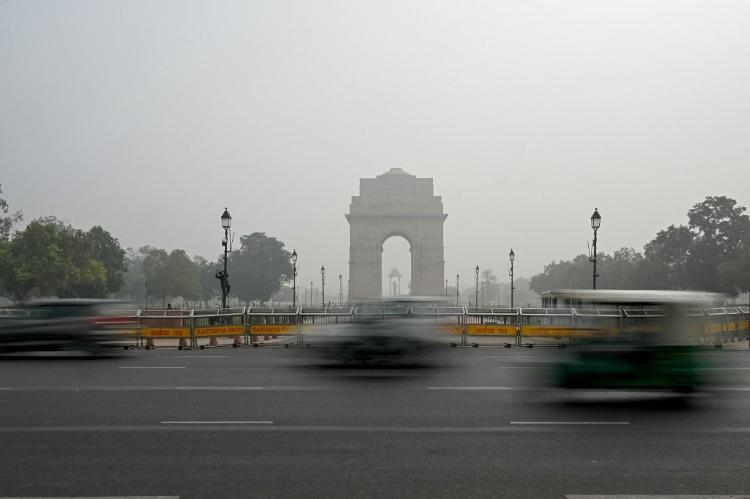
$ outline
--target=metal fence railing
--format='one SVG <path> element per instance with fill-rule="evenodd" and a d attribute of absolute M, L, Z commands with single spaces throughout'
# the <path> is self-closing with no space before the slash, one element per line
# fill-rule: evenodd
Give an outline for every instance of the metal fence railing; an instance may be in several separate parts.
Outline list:
<path fill-rule="evenodd" d="M 616 335 L 623 331 L 645 333 L 658 330 L 666 311 L 658 308 L 593 309 L 577 308 L 475 308 L 415 305 L 404 309 L 336 306 L 321 308 L 249 308 L 190 310 L 141 310 L 120 312 L 133 320 L 134 328 L 128 331 L 134 347 L 167 346 L 176 340 L 179 348 L 200 348 L 230 343 L 234 347 L 267 344 L 303 344 L 305 334 L 315 329 L 370 320 L 391 320 L 406 317 L 417 317 L 434 322 L 436 334 L 447 344 L 455 345 L 542 346 L 563 346 L 582 338 L 598 335 Z M 704 344 L 720 345 L 725 342 L 750 339 L 750 322 L 748 306 L 729 306 L 701 309 L 688 309 L 685 314 L 685 336 Z"/>

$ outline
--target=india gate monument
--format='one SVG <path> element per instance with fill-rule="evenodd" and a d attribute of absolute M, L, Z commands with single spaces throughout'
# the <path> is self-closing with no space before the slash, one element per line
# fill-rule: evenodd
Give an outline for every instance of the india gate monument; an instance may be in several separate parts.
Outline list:
<path fill-rule="evenodd" d="M 350 225 L 349 287 L 350 299 L 354 300 L 380 297 L 382 293 L 382 255 L 384 242 L 392 236 L 401 236 L 409 243 L 411 255 L 411 294 L 419 296 L 442 296 L 444 292 L 444 264 L 443 225 L 448 215 L 444 213 L 441 197 L 433 194 L 433 178 L 418 178 L 398 168 L 394 168 L 375 178 L 360 178 L 360 192 L 358 196 L 353 196 L 349 212 L 346 217 Z"/>

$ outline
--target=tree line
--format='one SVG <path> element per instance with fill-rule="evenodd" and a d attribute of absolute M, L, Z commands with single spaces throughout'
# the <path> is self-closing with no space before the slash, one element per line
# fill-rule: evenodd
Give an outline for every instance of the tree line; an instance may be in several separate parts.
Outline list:
<path fill-rule="evenodd" d="M 736 200 L 723 196 L 710 196 L 701 202 L 697 203 L 687 212 L 688 225 L 672 225 L 662 230 L 640 251 L 627 247 L 622 248 L 611 254 L 601 254 L 597 256 L 597 272 L 601 275 L 597 280 L 597 288 L 610 289 L 647 289 L 698 290 L 720 292 L 735 296 L 750 289 L 750 218 L 746 213 L 746 208 L 737 204 Z M 531 277 L 530 288 L 538 293 L 555 288 L 590 288 L 592 284 L 592 265 L 588 255 L 581 254 L 570 260 L 555 261 L 545 266 L 544 272 Z"/>
<path fill-rule="evenodd" d="M 22 230 L 14 230 L 15 225 L 23 219 L 22 211 L 12 212 L 0 189 L 0 295 L 16 300 L 52 296 L 64 298 L 91 297 L 117 297 L 129 299 L 141 304 L 166 305 L 167 301 L 176 298 L 206 306 L 220 294 L 216 273 L 223 265 L 222 256 L 211 262 L 200 256 L 190 257 L 183 249 L 167 250 L 147 246 L 137 249 L 123 249 L 117 239 L 99 225 L 87 230 L 78 229 L 53 217 L 40 218 L 32 221 Z M 231 293 L 244 301 L 266 301 L 292 278 L 291 256 L 282 242 L 262 232 L 240 236 L 240 247 L 229 256 Z"/>
<path fill-rule="evenodd" d="M 190 257 L 184 250 L 176 249 L 170 252 L 149 246 L 136 249 L 129 248 L 125 259 L 127 268 L 124 285 L 119 295 L 148 306 L 155 300 L 164 307 L 169 299 L 178 297 L 189 303 L 193 302 L 204 308 L 221 296 L 216 272 L 223 267 L 223 255 L 211 262 L 200 256 Z M 290 261 L 291 254 L 285 248 L 284 243 L 262 232 L 240 236 L 240 248 L 229 254 L 229 278 L 232 296 L 239 297 L 242 302 L 258 301 L 265 302 L 280 290 L 283 283 L 292 279 L 292 269 Z"/>

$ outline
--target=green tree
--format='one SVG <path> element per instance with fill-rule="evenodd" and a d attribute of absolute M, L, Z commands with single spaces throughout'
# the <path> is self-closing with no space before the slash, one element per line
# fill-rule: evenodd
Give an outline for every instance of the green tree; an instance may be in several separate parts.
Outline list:
<path fill-rule="evenodd" d="M 256 300 L 266 301 L 279 290 L 282 282 L 288 282 L 292 275 L 291 256 L 289 252 L 284 249 L 284 243 L 263 233 L 255 233 L 240 237 L 240 249 L 232 253 L 230 261 L 229 275 L 233 294 L 240 297 L 244 301 Z"/>
<path fill-rule="evenodd" d="M 146 301 L 150 297 L 158 298 L 162 300 L 162 307 L 166 307 L 166 301 L 170 296 L 169 284 L 167 274 L 167 265 L 168 253 L 164 250 L 147 246 L 140 249 L 145 256 L 142 263 L 146 293 Z"/>
<path fill-rule="evenodd" d="M 120 290 L 124 283 L 123 273 L 127 270 L 126 258 L 126 254 L 120 245 L 118 240 L 100 226 L 94 226 L 88 231 L 86 235 L 91 241 L 93 245 L 95 258 L 103 264 L 106 271 L 106 284 L 107 292 L 114 293 Z"/>
<path fill-rule="evenodd" d="M 721 279 L 723 288 L 728 290 L 732 294 L 738 294 L 742 292 L 750 292 L 750 234 L 747 234 L 737 247 L 733 258 L 722 262 L 719 267 L 719 275 Z"/>
<path fill-rule="evenodd" d="M 695 204 L 688 212 L 689 225 L 693 238 L 691 250 L 687 256 L 686 267 L 690 288 L 733 293 L 735 289 L 725 286 L 719 275 L 719 267 L 724 262 L 732 261 L 743 239 L 750 231 L 750 217 L 745 213 L 746 208 L 738 205 L 735 200 L 724 196 L 709 196 L 703 202 Z"/>
<path fill-rule="evenodd" d="M 631 289 L 642 287 L 643 282 L 643 271 L 642 267 L 644 259 L 643 255 L 632 248 L 625 247 L 615 251 L 613 255 L 603 254 L 597 255 L 598 273 L 597 288 L 604 289 Z M 529 288 L 538 294 L 552 289 L 584 289 L 592 287 L 593 273 L 592 263 L 587 255 L 580 254 L 572 260 L 565 260 L 558 262 L 554 262 L 546 266 L 543 273 L 533 276 L 529 283 Z"/>
<path fill-rule="evenodd" d="M 104 263 L 97 259 L 93 242 L 85 233 L 53 218 L 49 217 L 32 221 L 25 230 L 16 234 L 9 242 L 5 243 L 3 251 L 3 262 L 0 266 L 1 278 L 7 293 L 16 299 L 25 299 L 32 296 L 87 297 L 102 297 L 107 295 L 106 269 Z"/>
<path fill-rule="evenodd" d="M 611 257 L 604 255 L 605 257 L 598 269 L 600 276 L 602 287 L 609 289 L 634 289 L 642 287 L 642 283 L 644 275 L 641 269 L 644 261 L 644 255 L 632 248 L 624 247 L 615 251 Z"/>
<path fill-rule="evenodd" d="M 193 261 L 197 267 L 198 271 L 198 277 L 200 290 L 199 297 L 204 307 L 208 307 L 208 302 L 214 299 L 219 293 L 219 283 L 215 276 L 215 269 L 217 264 L 213 264 L 201 256 L 194 256 Z"/>
<path fill-rule="evenodd" d="M 176 249 L 169 253 L 164 250 L 150 247 L 145 247 L 140 250 L 145 256 L 142 264 L 145 281 L 145 288 L 148 297 L 153 297 L 161 300 L 162 307 L 166 307 L 167 299 L 181 297 L 186 300 L 197 300 L 200 296 L 200 286 L 199 267 L 187 254 L 184 250 Z"/>
<path fill-rule="evenodd" d="M 581 254 L 570 260 L 562 260 L 558 262 L 553 262 L 544 267 L 543 272 L 532 277 L 529 284 L 530 288 L 534 291 L 538 293 L 553 289 L 578 288 L 591 288 L 592 271 L 591 264 L 586 255 Z M 604 255 L 598 255 L 600 259 L 605 260 Z"/>
<path fill-rule="evenodd" d="M 22 220 L 23 216 L 21 211 L 9 214 L 9 206 L 6 200 L 1 196 L 3 191 L 0 183 L 0 244 L 7 242 L 10 238 L 14 225 L 18 222 Z"/>
<path fill-rule="evenodd" d="M 486 269 L 481 271 L 480 276 L 480 297 L 479 301 L 480 305 L 486 306 L 498 304 L 500 299 L 500 286 L 498 283 L 497 277 L 491 269 Z"/>
<path fill-rule="evenodd" d="M 197 300 L 200 296 L 200 289 L 199 268 L 190 258 L 184 250 L 176 249 L 171 252 L 166 261 L 166 270 L 167 287 L 169 296 L 177 297 L 181 297 L 187 300 Z"/>
<path fill-rule="evenodd" d="M 125 258 L 126 270 L 123 276 L 123 284 L 117 296 L 133 300 L 140 304 L 144 303 L 146 292 L 145 275 L 144 273 L 143 262 L 145 258 L 145 247 L 138 250 L 131 248 L 127 249 Z"/>
<path fill-rule="evenodd" d="M 693 235 L 688 227 L 671 225 L 666 229 L 658 232 L 655 238 L 644 246 L 645 261 L 642 266 L 646 288 L 661 289 L 682 289 L 689 287 L 688 270 L 688 259 L 693 247 Z"/>

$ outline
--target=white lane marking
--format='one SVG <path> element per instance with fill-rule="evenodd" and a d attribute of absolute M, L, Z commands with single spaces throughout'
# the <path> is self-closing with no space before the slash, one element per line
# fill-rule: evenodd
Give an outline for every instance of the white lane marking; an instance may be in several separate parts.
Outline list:
<path fill-rule="evenodd" d="M 180 499 L 181 496 L 88 496 L 84 499 Z M 0 497 L 0 499 L 81 499 L 80 496 L 68 496 L 64 497 L 60 496 L 51 497 L 43 496 L 29 496 L 17 497 Z"/>
<path fill-rule="evenodd" d="M 229 424 L 253 424 L 268 425 L 273 424 L 273 421 L 227 421 L 223 420 L 221 421 L 162 421 L 161 424 L 168 425 L 176 424 L 195 425 L 211 425 L 218 424 L 222 425 Z"/>
<path fill-rule="evenodd" d="M 657 495 L 649 495 L 630 494 L 626 495 L 565 495 L 566 499 L 750 499 L 750 495 L 692 495 L 665 495 L 661 494 Z"/>
<path fill-rule="evenodd" d="M 515 359 L 522 359 L 535 358 L 539 358 L 538 356 L 526 355 L 514 355 L 511 354 L 507 355 L 495 355 L 485 356 L 485 358 L 494 358 Z"/>
<path fill-rule="evenodd" d="M 504 386 L 445 386 L 439 387 L 430 386 L 426 388 L 429 390 L 451 390 L 474 391 L 514 391 L 523 389 L 523 388 Z"/>
<path fill-rule="evenodd" d="M 750 387 L 714 387 L 713 390 L 722 391 L 750 391 Z"/>
<path fill-rule="evenodd" d="M 186 369 L 186 366 L 118 366 L 119 369 Z"/>
<path fill-rule="evenodd" d="M 262 391 L 344 391 L 344 388 L 313 386 L 308 387 L 292 386 L 182 386 L 144 386 L 139 386 L 32 386 L 9 388 L 8 390 L 22 391 L 27 392 L 40 392 L 49 391 L 64 392 L 68 391 L 77 392 L 136 392 L 141 391 L 145 392 L 152 391 Z"/>
<path fill-rule="evenodd" d="M 208 421 L 190 424 L 124 425 L 98 426 L 34 426 L 30 427 L 6 426 L 0 426 L 0 434 L 9 433 L 80 433 L 119 432 L 129 433 L 135 431 L 143 432 L 194 431 L 197 426 L 211 427 L 211 431 L 220 432 L 224 431 L 229 432 L 245 431 L 254 432 L 295 432 L 300 433 L 311 432 L 334 433 L 393 433 L 416 434 L 467 434 L 548 432 L 560 431 L 552 426 L 523 426 L 513 425 L 474 427 L 446 426 L 345 426 L 320 425 L 300 426 L 282 426 L 274 424 L 239 424 L 235 423 L 213 424 Z M 749 427 L 746 432 L 750 431 Z"/>
<path fill-rule="evenodd" d="M 250 390 L 248 391 L 257 390 L 264 390 L 264 387 L 260 386 L 203 386 L 205 387 L 197 386 L 178 386 L 175 390 L 184 391 L 239 391 Z"/>
<path fill-rule="evenodd" d="M 630 423 L 626 421 L 511 421 L 510 424 L 513 425 L 629 425 Z"/>
<path fill-rule="evenodd" d="M 750 370 L 750 367 L 710 367 L 704 369 L 708 370 Z"/>
<path fill-rule="evenodd" d="M 538 367 L 536 366 L 498 366 L 497 369 L 535 369 Z"/>
<path fill-rule="evenodd" d="M 167 357 L 176 358 L 230 358 L 230 356 L 226 355 L 170 355 Z"/>
<path fill-rule="evenodd" d="M 9 391 L 13 390 L 12 388 L 8 387 L 0 387 L 0 391 Z M 2 499 L 1 497 L 0 499 Z"/>

